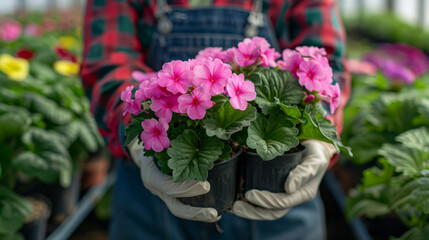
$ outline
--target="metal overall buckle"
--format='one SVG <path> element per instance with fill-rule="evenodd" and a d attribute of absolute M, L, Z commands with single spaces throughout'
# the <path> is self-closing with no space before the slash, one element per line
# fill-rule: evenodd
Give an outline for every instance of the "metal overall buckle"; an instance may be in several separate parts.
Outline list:
<path fill-rule="evenodd" d="M 166 17 L 166 13 L 170 12 L 172 10 L 170 6 L 166 5 L 161 5 L 156 13 L 156 17 L 158 20 L 157 28 L 160 33 L 164 35 L 166 35 L 170 33 L 172 31 L 173 27 L 171 20 Z"/>
<path fill-rule="evenodd" d="M 252 37 L 257 35 L 258 33 L 258 28 L 262 26 L 263 26 L 264 21 L 263 18 L 263 14 L 260 12 L 251 11 L 247 20 L 248 23 L 247 24 L 244 31 L 246 37 Z"/>

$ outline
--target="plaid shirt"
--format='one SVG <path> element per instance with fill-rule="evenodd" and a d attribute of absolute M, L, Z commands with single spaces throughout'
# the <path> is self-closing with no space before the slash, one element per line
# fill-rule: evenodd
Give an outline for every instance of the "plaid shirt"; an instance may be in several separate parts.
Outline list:
<path fill-rule="evenodd" d="M 131 73 L 135 70 L 147 72 L 153 71 L 145 63 L 151 36 L 155 28 L 155 0 L 88 0 L 85 18 L 84 31 L 84 51 L 81 75 L 85 90 L 91 101 L 91 108 L 99 127 L 100 132 L 104 136 L 113 155 L 120 158 L 130 158 L 124 144 L 124 127 L 130 120 L 129 114 L 122 118 L 123 105 L 120 100 L 120 93 L 131 84 Z M 338 112 L 333 116 L 337 126 L 341 126 L 342 111 L 349 94 L 350 86 L 346 72 L 342 63 L 345 44 L 345 33 L 333 0 L 264 0 L 264 11 L 269 15 L 282 49 L 303 45 L 325 47 L 330 63 L 336 73 L 335 79 L 339 81 L 342 89 L 342 103 Z M 248 10 L 252 8 L 252 0 L 213 0 L 213 6 L 238 5 Z M 169 0 L 170 3 L 189 7 L 188 0 Z"/>

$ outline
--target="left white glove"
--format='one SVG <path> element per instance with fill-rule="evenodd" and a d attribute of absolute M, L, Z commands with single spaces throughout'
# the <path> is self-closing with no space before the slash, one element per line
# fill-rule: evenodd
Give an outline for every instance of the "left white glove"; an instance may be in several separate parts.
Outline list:
<path fill-rule="evenodd" d="M 306 148 L 303 154 L 303 162 L 290 172 L 288 177 L 285 182 L 284 186 L 286 193 L 273 193 L 268 191 L 256 190 L 257 189 L 250 190 L 245 193 L 245 198 L 249 202 L 241 201 L 236 201 L 233 206 L 232 211 L 235 215 L 248 219 L 257 220 L 274 220 L 283 217 L 293 207 L 304 203 L 314 199 L 317 193 L 319 185 L 327 169 L 331 158 L 336 151 L 332 145 L 327 143 L 314 140 L 308 140 L 302 143 Z"/>
<path fill-rule="evenodd" d="M 140 168 L 141 178 L 144 185 L 151 193 L 159 197 L 166 205 L 172 214 L 180 218 L 196 221 L 209 222 L 216 222 L 220 220 L 221 216 L 218 216 L 217 210 L 213 208 L 203 208 L 187 205 L 178 200 L 179 197 L 192 197 L 205 194 L 210 191 L 210 183 L 206 181 L 202 182 L 196 180 L 192 181 L 174 182 L 172 176 L 164 174 L 160 171 L 153 161 L 152 157 L 148 157 L 144 156 L 143 148 L 142 144 L 138 144 L 136 139 L 128 146 L 132 158 Z"/>

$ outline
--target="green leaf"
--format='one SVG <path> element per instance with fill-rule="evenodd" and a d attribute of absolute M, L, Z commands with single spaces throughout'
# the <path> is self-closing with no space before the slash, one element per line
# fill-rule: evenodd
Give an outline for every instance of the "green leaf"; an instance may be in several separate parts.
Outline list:
<path fill-rule="evenodd" d="M 257 95 L 255 101 L 264 114 L 267 114 L 280 103 L 288 106 L 301 103 L 304 96 L 303 88 L 299 84 L 297 79 L 295 79 L 289 71 L 263 68 L 258 71 L 256 71 L 248 78 L 255 83 L 255 88 Z"/>
<path fill-rule="evenodd" d="M 315 116 L 314 112 L 310 112 L 309 108 L 305 108 L 307 109 L 303 112 L 303 117 L 301 121 L 301 129 L 300 134 L 296 137 L 300 140 L 310 139 L 314 139 L 327 142 L 333 144 L 337 151 L 341 151 L 350 156 L 353 156 L 352 152 L 350 147 L 344 146 L 342 142 L 338 138 L 336 127 L 331 124 L 328 120 L 323 119 L 319 122 Z"/>
<path fill-rule="evenodd" d="M 30 128 L 22 137 L 22 141 L 30 151 L 24 151 L 15 156 L 12 161 L 14 166 L 29 176 L 34 176 L 45 182 L 52 182 L 58 179 L 60 172 L 66 170 L 71 169 L 71 161 L 70 156 L 66 147 L 56 134 L 54 134 L 46 130 L 35 128 Z"/>
<path fill-rule="evenodd" d="M 58 76 L 52 67 L 40 63 L 36 61 L 31 61 L 30 72 L 34 75 L 36 79 L 39 79 L 44 81 L 49 80 L 54 80 L 58 78 Z"/>
<path fill-rule="evenodd" d="M 429 134 L 426 128 L 425 127 L 421 127 L 421 128 L 416 129 L 405 132 L 396 137 L 396 141 L 400 142 L 404 146 L 413 149 L 415 149 L 422 152 L 429 153 Z"/>
<path fill-rule="evenodd" d="M 60 107 L 59 107 L 57 103 L 39 94 L 33 93 L 27 93 L 25 96 L 25 105 L 32 111 L 43 114 L 46 118 L 46 119 L 55 124 L 61 125 L 70 122 L 72 118 L 72 113 L 69 111 Z"/>
<path fill-rule="evenodd" d="M 204 127 L 206 130 L 208 136 L 215 136 L 221 139 L 226 140 L 230 138 L 232 134 L 238 132 L 244 128 L 250 125 L 250 122 L 256 120 L 256 108 L 251 106 L 250 103 L 244 111 L 238 110 L 233 108 L 229 102 L 226 102 L 220 106 L 216 112 L 212 113 L 209 117 L 204 120 Z"/>
<path fill-rule="evenodd" d="M 395 167 L 395 170 L 409 176 L 418 175 L 422 169 L 422 161 L 426 161 L 426 158 L 422 158 L 423 156 L 416 150 L 405 147 L 401 145 L 384 144 L 382 148 L 377 153 L 382 156 L 386 159 L 388 163 Z"/>
<path fill-rule="evenodd" d="M 391 238 L 391 240 L 426 240 L 429 235 L 429 225 L 425 224 L 427 225 L 421 226 L 423 227 L 417 226 L 410 229 L 401 236 L 402 237 L 396 238 Z"/>
<path fill-rule="evenodd" d="M 94 139 L 98 147 L 98 148 L 103 147 L 105 143 L 100 133 L 96 122 L 93 115 L 88 111 L 83 115 L 83 120 Z"/>
<path fill-rule="evenodd" d="M 378 216 L 382 216 L 386 214 L 390 211 L 389 207 L 386 203 L 371 199 L 366 198 L 361 196 L 356 197 L 356 196 L 347 198 L 346 210 L 348 219 L 351 219 L 358 216 L 366 216 L 370 218 L 373 218 Z"/>
<path fill-rule="evenodd" d="M 302 115 L 298 107 L 294 106 L 289 106 L 279 103 L 280 109 L 286 114 L 288 118 L 297 119 L 301 118 Z"/>
<path fill-rule="evenodd" d="M 94 152 L 98 150 L 99 146 L 100 146 L 98 141 L 97 140 L 98 134 L 99 133 L 95 134 L 86 123 L 82 121 L 78 121 L 79 125 L 79 139 L 85 147 L 86 148 L 88 152 Z"/>
<path fill-rule="evenodd" d="M 372 130 L 379 132 L 391 132 L 397 135 L 408 130 L 415 128 L 415 126 L 411 120 L 419 116 L 419 114 L 415 100 L 412 95 L 402 94 L 402 95 L 386 93 L 379 96 L 379 98 L 372 102 L 371 107 L 368 108 L 367 120 L 369 124 L 373 126 Z"/>
<path fill-rule="evenodd" d="M 24 239 L 22 234 L 18 232 L 16 232 L 12 233 L 4 234 L 0 233 L 0 240 L 26 240 Z"/>
<path fill-rule="evenodd" d="M 219 158 L 220 160 L 225 161 L 230 159 L 231 157 L 232 147 L 228 144 L 224 144 L 224 148 L 222 149 L 222 153 L 220 157 Z"/>
<path fill-rule="evenodd" d="M 132 118 L 130 122 L 127 126 L 125 130 L 126 138 L 125 145 L 127 145 L 131 143 L 134 139 L 140 135 L 143 130 L 142 126 L 141 125 L 141 121 L 140 121 L 136 119 Z"/>
<path fill-rule="evenodd" d="M 0 185 L 0 234 L 8 234 L 16 232 L 22 225 L 24 219 L 32 213 L 32 207 L 30 203 L 24 198 L 16 194 L 9 189 L 5 187 Z"/>
<path fill-rule="evenodd" d="M 377 132 L 373 132 L 365 130 L 366 129 L 361 129 L 360 133 L 352 137 L 348 142 L 348 143 L 353 150 L 353 156 L 352 161 L 358 164 L 363 164 L 368 162 L 376 158 L 378 154 L 378 150 L 380 149 L 382 145 L 388 141 L 383 134 Z"/>
<path fill-rule="evenodd" d="M 268 119 L 263 115 L 259 115 L 257 119 L 253 121 L 248 129 L 248 136 L 247 143 L 248 147 L 256 150 L 263 160 L 271 160 L 278 156 L 280 156 L 292 148 L 297 146 L 300 143 L 296 137 L 299 131 L 291 122 L 285 119 L 283 114 L 278 113 L 270 115 Z"/>
<path fill-rule="evenodd" d="M 370 218 L 375 218 L 373 217 L 381 216 L 386 214 L 390 211 L 388 205 L 384 203 L 369 199 L 362 199 L 352 208 L 349 211 L 350 216 L 362 216 L 364 215 Z"/>
<path fill-rule="evenodd" d="M 208 174 L 208 170 L 213 167 L 213 162 L 217 160 L 222 153 L 222 150 L 224 146 L 223 142 L 216 138 L 207 136 L 203 130 L 198 134 L 192 130 L 185 130 L 182 135 L 179 135 L 176 139 L 171 141 L 171 147 L 166 151 L 170 157 L 168 165 L 173 171 L 173 179 L 177 182 L 187 180 L 193 180 L 206 181 Z"/>
<path fill-rule="evenodd" d="M 210 109 L 215 112 L 222 106 L 226 103 L 230 101 L 229 100 L 225 95 L 221 94 L 214 96 L 210 99 L 216 104 Z"/>
<path fill-rule="evenodd" d="M 170 158 L 170 157 L 167 153 L 167 151 L 161 151 L 163 152 L 159 152 L 155 153 L 155 156 L 157 160 L 158 166 L 162 167 L 161 168 L 161 172 L 165 174 L 168 174 L 172 172 L 172 170 L 168 165 L 168 161 Z"/>
<path fill-rule="evenodd" d="M 55 154 L 49 152 L 45 152 L 39 155 L 29 151 L 23 151 L 13 158 L 13 165 L 27 175 L 36 177 L 44 182 L 50 183 L 54 182 L 59 179 L 60 173 L 62 171 L 72 167 L 69 166 L 71 165 L 68 159 L 61 155 Z"/>
<path fill-rule="evenodd" d="M 394 167 L 388 164 L 386 160 L 382 157 L 379 161 L 382 166 L 382 169 L 379 168 L 375 166 L 371 168 L 367 169 L 363 171 L 362 186 L 362 188 L 367 188 L 382 184 L 389 184 L 393 176 L 394 172 Z"/>
<path fill-rule="evenodd" d="M 8 138 L 14 137 L 18 137 L 30 126 L 31 122 L 31 118 L 29 113 L 26 109 L 15 106 L 11 106 L 1 103 L 0 104 L 0 142 Z"/>
<path fill-rule="evenodd" d="M 59 175 L 59 182 L 62 187 L 65 188 L 69 186 L 70 186 L 72 179 L 72 169 L 70 168 L 66 169 L 64 169 L 60 170 Z"/>

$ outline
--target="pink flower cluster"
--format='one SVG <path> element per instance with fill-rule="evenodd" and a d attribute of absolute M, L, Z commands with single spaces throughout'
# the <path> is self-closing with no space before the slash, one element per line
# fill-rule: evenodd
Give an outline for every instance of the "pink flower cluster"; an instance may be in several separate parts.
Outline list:
<path fill-rule="evenodd" d="M 20 23 L 12 20 L 10 20 L 1 24 L 0 25 L 0 40 L 2 40 L 6 42 L 11 42 L 19 38 L 22 32 L 22 27 Z"/>
<path fill-rule="evenodd" d="M 272 48 L 270 48 L 270 44 L 264 38 L 258 37 L 251 38 L 247 38 L 238 44 L 238 48 L 232 48 L 222 51 L 222 48 L 207 48 L 204 50 L 200 51 L 196 59 L 218 58 L 224 62 L 233 63 L 231 64 L 236 65 L 243 67 L 253 66 L 260 65 L 267 67 L 276 67 L 277 65 L 275 60 L 279 58 L 281 55 Z"/>
<path fill-rule="evenodd" d="M 250 81 L 245 80 L 245 76 L 242 72 L 249 72 L 261 65 L 267 68 L 277 68 L 290 71 L 298 81 L 306 95 L 304 103 L 322 100 L 330 106 L 331 113 L 333 113 L 339 104 L 340 96 L 340 89 L 338 84 L 332 85 L 333 74 L 326 57 L 326 50 L 315 47 L 299 47 L 294 50 L 283 50 L 283 60 L 276 61 L 281 55 L 273 49 L 265 39 L 258 37 L 245 39 L 239 43 L 237 48 L 231 48 L 224 50 L 220 48 L 207 48 L 199 52 L 195 59 L 190 59 L 186 61 L 172 61 L 164 64 L 161 70 L 157 73 L 148 73 L 134 72 L 132 77 L 140 83 L 139 88 L 133 93 L 134 86 L 127 87 L 121 94 L 121 99 L 125 102 L 124 115 L 130 113 L 137 115 L 143 111 L 153 111 L 159 120 L 152 118 L 142 122 L 143 131 L 140 136 L 143 141 L 146 150 L 152 149 L 159 152 L 170 146 L 170 141 L 166 133 L 174 113 L 193 120 L 199 120 L 204 118 L 207 112 L 214 104 L 212 97 L 221 94 L 228 98 L 232 108 L 239 110 L 246 110 L 249 101 L 256 99 L 255 85 Z"/>
<path fill-rule="evenodd" d="M 304 101 L 308 103 L 317 98 L 328 103 L 330 107 L 331 114 L 333 114 L 338 106 L 340 101 L 340 89 L 338 83 L 332 86 L 333 78 L 333 73 L 327 58 L 325 57 L 326 53 L 325 49 L 322 48 L 302 46 L 304 47 L 297 47 L 296 50 L 292 50 L 288 49 L 284 50 L 282 54 L 283 60 L 276 61 L 281 69 L 290 71 L 294 77 L 298 79 L 300 85 L 304 87 L 308 90 L 307 96 Z"/>
<path fill-rule="evenodd" d="M 216 95 L 223 94 L 230 97 L 230 102 L 233 108 L 243 110 L 247 109 L 248 101 L 254 100 L 256 96 L 255 88 L 252 82 L 245 80 L 243 74 L 233 74 L 230 66 L 218 58 L 200 57 L 197 59 L 192 59 L 188 61 L 172 61 L 163 65 L 162 70 L 157 73 L 149 73 L 133 72 L 133 78 L 140 82 L 139 88 L 134 92 L 134 98 L 132 98 L 132 86 L 126 88 L 121 95 L 121 100 L 125 102 L 124 115 L 128 112 L 137 115 L 143 110 L 141 105 L 142 101 L 150 100 L 150 108 L 160 120 L 149 119 L 142 122 L 143 132 L 141 135 L 146 150 L 152 149 L 158 152 L 169 146 L 169 140 L 166 136 L 168 125 L 172 118 L 173 113 L 186 114 L 190 119 L 195 120 L 203 119 L 206 115 L 206 111 L 211 108 L 215 103 L 210 99 Z"/>

